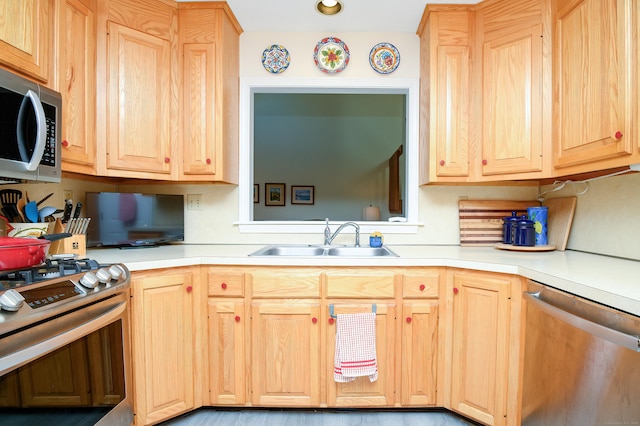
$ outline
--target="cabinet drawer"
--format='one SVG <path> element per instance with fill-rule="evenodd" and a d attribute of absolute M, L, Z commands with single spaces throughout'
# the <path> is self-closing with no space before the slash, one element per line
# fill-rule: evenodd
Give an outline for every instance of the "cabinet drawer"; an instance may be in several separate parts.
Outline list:
<path fill-rule="evenodd" d="M 244 273 L 240 272 L 209 272 L 208 277 L 208 296 L 231 297 L 240 297 L 244 296 Z"/>
<path fill-rule="evenodd" d="M 433 271 L 425 271 L 413 274 L 403 274 L 403 284 L 402 286 L 403 298 L 437 298 L 439 293 L 439 285 L 440 273 L 437 269 Z"/>
<path fill-rule="evenodd" d="M 319 275 L 316 271 L 310 272 L 281 269 L 270 271 L 265 271 L 253 272 L 250 274 L 252 286 L 252 294 L 254 298 L 320 298 L 320 282 Z"/>
<path fill-rule="evenodd" d="M 345 273 L 325 273 L 326 289 L 326 296 L 333 298 L 394 298 L 394 292 L 395 274 L 390 272 L 386 272 L 371 274 L 369 270 L 367 273 L 356 271 Z"/>

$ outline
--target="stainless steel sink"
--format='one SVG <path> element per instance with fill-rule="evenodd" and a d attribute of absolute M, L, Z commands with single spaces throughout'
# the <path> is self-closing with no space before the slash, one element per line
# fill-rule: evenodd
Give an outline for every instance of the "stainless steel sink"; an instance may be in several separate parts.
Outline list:
<path fill-rule="evenodd" d="M 386 247 L 375 247 L 363 246 L 359 247 L 353 246 L 297 245 L 268 245 L 250 254 L 249 256 L 291 256 L 308 257 L 325 256 L 348 257 L 367 257 L 390 256 L 398 257 L 395 253 Z"/>
<path fill-rule="evenodd" d="M 327 249 L 327 255 L 332 256 L 357 257 L 366 257 L 389 256 L 398 256 L 396 254 L 385 246 L 381 247 L 375 247 L 363 246 L 359 247 L 351 246 L 346 246 L 342 247 L 335 247 Z"/>

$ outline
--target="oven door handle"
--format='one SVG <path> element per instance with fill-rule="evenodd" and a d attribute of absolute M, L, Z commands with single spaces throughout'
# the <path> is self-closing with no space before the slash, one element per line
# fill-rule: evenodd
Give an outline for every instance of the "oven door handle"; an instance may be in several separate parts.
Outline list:
<path fill-rule="evenodd" d="M 623 347 L 627 348 L 636 352 L 640 352 L 640 336 L 630 335 L 608 327 L 597 322 L 577 316 L 545 301 L 540 298 L 540 292 L 524 292 L 523 295 L 525 300 L 552 317 L 562 321 L 588 333 L 606 340 Z"/>
<path fill-rule="evenodd" d="M 87 322 L 83 323 L 72 329 L 60 334 L 56 335 L 51 338 L 34 344 L 0 358 L 0 376 L 7 373 L 65 345 L 75 341 L 87 335 L 108 325 L 122 317 L 126 309 L 126 301 L 116 305 L 111 309 L 107 311 Z"/>
<path fill-rule="evenodd" d="M 25 165 L 26 170 L 31 171 L 36 171 L 44 155 L 47 139 L 47 124 L 43 106 L 38 95 L 33 90 L 28 90 L 24 98 L 19 111 L 17 125 L 18 146 L 21 158 Z M 28 133 L 26 129 L 28 112 L 27 109 L 30 102 L 35 114 L 36 124 L 36 137 L 35 144 L 32 155 L 29 155 L 29 147 L 27 144 Z"/>

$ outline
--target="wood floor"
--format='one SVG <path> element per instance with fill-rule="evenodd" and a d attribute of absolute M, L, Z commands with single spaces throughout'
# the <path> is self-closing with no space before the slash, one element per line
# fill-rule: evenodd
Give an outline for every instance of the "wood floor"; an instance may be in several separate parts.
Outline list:
<path fill-rule="evenodd" d="M 477 425 L 475 423 L 465 420 L 448 411 L 399 411 L 347 410 L 270 410 L 262 409 L 222 410 L 210 408 L 204 408 L 160 424 L 164 426 L 198 426 L 203 425 L 238 426 L 253 425 L 312 426 L 354 426 L 358 425 L 377 426 L 446 426 Z"/>

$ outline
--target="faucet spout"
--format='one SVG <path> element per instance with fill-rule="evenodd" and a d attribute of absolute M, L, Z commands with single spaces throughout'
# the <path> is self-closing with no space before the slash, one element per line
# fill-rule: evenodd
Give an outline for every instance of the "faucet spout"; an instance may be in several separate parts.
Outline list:
<path fill-rule="evenodd" d="M 326 226 L 324 232 L 324 245 L 330 245 L 337 235 L 345 228 L 349 226 L 354 227 L 355 231 L 355 246 L 358 247 L 360 246 L 359 240 L 360 238 L 360 228 L 358 224 L 354 222 L 346 222 L 340 225 L 336 231 L 332 234 L 328 224 L 328 219 L 326 219 Z"/>

